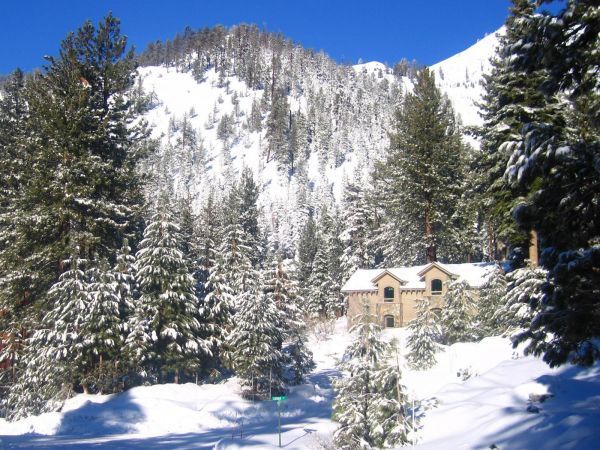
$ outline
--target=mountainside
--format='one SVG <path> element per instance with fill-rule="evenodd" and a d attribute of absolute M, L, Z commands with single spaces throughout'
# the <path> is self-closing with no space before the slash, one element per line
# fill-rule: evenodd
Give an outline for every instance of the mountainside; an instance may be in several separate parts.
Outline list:
<path fill-rule="evenodd" d="M 457 114 L 459 114 L 465 126 L 482 124 L 481 118 L 478 114 L 477 104 L 481 99 L 483 92 L 481 81 L 483 77 L 491 68 L 489 60 L 498 45 L 498 37 L 505 32 L 503 27 L 497 31 L 486 36 L 467 49 L 447 59 L 436 64 L 431 67 L 435 74 L 440 87 L 450 98 Z"/>
<path fill-rule="evenodd" d="M 411 79 L 378 62 L 371 62 L 350 67 L 337 64 L 324 54 L 306 50 L 276 35 L 262 34 L 252 27 L 240 26 L 229 30 L 219 29 L 184 35 L 158 49 L 152 45 L 142 56 L 141 80 L 150 108 L 145 115 L 160 146 L 158 153 L 148 163 L 147 170 L 157 176 L 150 192 L 171 189 L 176 197 L 190 197 L 196 208 L 200 207 L 212 186 L 219 192 L 225 192 L 245 166 L 251 169 L 261 188 L 260 205 L 264 213 L 262 227 L 286 249 L 293 246 L 310 210 L 324 206 L 333 207 L 340 202 L 344 186 L 348 181 L 367 182 L 374 162 L 382 157 L 389 145 L 389 134 L 395 109 L 401 101 L 403 93 L 413 88 Z M 448 94 L 465 126 L 480 124 L 475 103 L 481 96 L 480 81 L 496 43 L 493 33 L 461 53 L 432 67 L 441 88 Z"/>

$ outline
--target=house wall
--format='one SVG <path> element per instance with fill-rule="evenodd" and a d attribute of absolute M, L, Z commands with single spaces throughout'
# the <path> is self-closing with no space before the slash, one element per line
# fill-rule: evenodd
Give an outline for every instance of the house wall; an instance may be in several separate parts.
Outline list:
<path fill-rule="evenodd" d="M 402 292 L 403 316 L 403 322 L 398 326 L 405 326 L 407 323 L 416 318 L 416 300 L 424 297 L 424 291 L 420 289 L 403 289 Z"/>

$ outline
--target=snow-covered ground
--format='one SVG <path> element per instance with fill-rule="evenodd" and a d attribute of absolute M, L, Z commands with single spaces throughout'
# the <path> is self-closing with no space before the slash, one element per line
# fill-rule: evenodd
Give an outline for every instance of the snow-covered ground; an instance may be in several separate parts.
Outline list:
<path fill-rule="evenodd" d="M 501 449 L 596 449 L 600 428 L 600 364 L 588 370 L 569 366 L 552 370 L 538 359 L 527 357 L 512 349 L 507 339 L 492 337 L 477 343 L 453 345 L 438 355 L 438 364 L 429 371 L 417 372 L 405 369 L 403 379 L 409 394 L 423 401 L 416 449 L 487 449 L 494 445 Z M 80 395 L 68 401 L 61 412 L 32 417 L 13 423 L 0 422 L 0 449 L 197 449 L 274 448 L 278 446 L 277 423 L 277 406 L 275 402 L 249 402 L 240 398 L 237 380 L 231 379 L 221 384 L 197 386 L 193 384 L 138 387 L 122 394 L 109 396 Z M 345 329 L 345 319 L 340 319 L 329 337 L 311 340 L 317 366 L 306 384 L 291 389 L 287 400 L 281 404 L 282 446 L 288 449 L 319 448 L 319 442 L 328 441 L 336 425 L 330 420 L 333 395 L 331 380 L 340 375 L 334 365 L 351 339 Z M 387 330 L 385 336 L 398 338 L 402 355 L 406 336 L 406 329 Z"/>

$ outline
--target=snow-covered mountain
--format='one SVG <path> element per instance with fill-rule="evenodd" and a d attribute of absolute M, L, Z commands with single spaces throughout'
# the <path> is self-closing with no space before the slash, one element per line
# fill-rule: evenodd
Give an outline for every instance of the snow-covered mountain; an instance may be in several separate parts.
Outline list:
<path fill-rule="evenodd" d="M 488 35 L 467 49 L 447 59 L 436 64 L 431 67 L 435 74 L 440 87 L 450 98 L 456 111 L 460 116 L 464 125 L 481 125 L 481 118 L 478 114 L 477 104 L 481 99 L 483 89 L 480 83 L 484 74 L 488 73 L 491 67 L 489 61 L 498 46 L 498 38 L 504 31 L 504 27 L 493 33 Z"/>
<path fill-rule="evenodd" d="M 159 185 L 152 190 L 172 189 L 176 196 L 190 196 L 198 208 L 212 186 L 224 192 L 244 167 L 249 167 L 262 188 L 260 204 L 265 213 L 263 225 L 284 245 L 295 241 L 307 210 L 317 205 L 339 203 L 346 180 L 366 181 L 375 161 L 383 155 L 388 145 L 394 111 L 401 100 L 403 92 L 412 89 L 412 80 L 395 75 L 390 67 L 378 62 L 371 62 L 350 67 L 338 64 L 322 53 L 315 53 L 284 41 L 264 39 L 244 47 L 246 52 L 254 52 L 255 75 L 249 76 L 236 47 L 229 48 L 220 65 L 213 63 L 215 57 L 208 49 L 182 55 L 172 63 L 144 66 L 139 70 L 144 89 L 151 99 L 151 108 L 145 115 L 160 146 L 157 157 L 150 160 L 145 170 L 156 174 Z M 465 126 L 480 124 L 476 103 L 481 97 L 480 77 L 489 67 L 488 61 L 497 43 L 497 34 L 490 34 L 465 51 L 433 66 L 441 88 L 448 94 Z M 277 93 L 274 86 L 282 93 L 284 113 L 278 126 L 275 122 Z M 284 127 L 282 141 L 277 145 L 272 131 L 276 126 Z M 233 28 L 223 40 L 229 45 L 240 30 Z"/>

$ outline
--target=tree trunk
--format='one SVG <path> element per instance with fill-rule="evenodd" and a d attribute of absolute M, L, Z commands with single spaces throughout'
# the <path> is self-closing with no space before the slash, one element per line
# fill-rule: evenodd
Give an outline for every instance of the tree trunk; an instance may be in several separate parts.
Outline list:
<path fill-rule="evenodd" d="M 436 245 L 433 241 L 433 224 L 431 220 L 430 213 L 430 209 L 429 206 L 425 214 L 425 238 L 427 245 L 426 253 L 426 257 L 427 263 L 431 263 L 437 261 L 436 249 Z"/>

